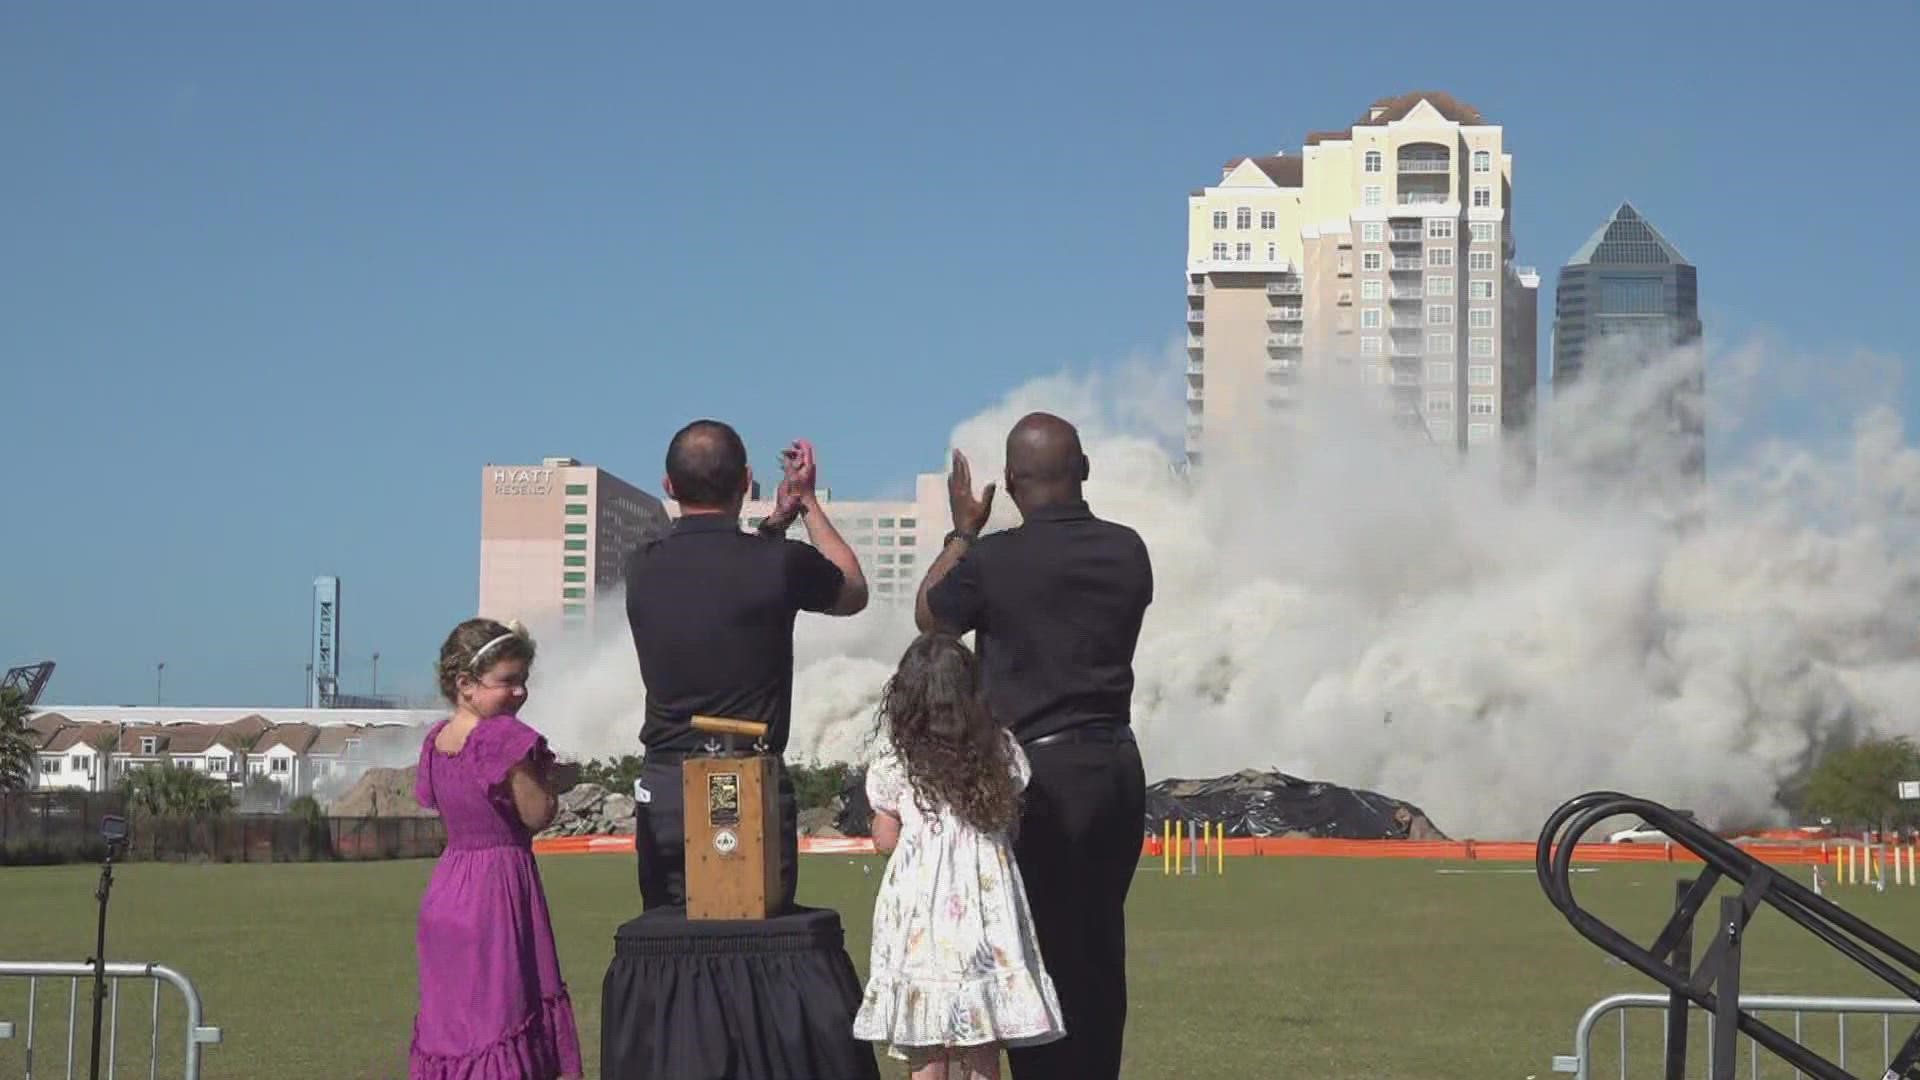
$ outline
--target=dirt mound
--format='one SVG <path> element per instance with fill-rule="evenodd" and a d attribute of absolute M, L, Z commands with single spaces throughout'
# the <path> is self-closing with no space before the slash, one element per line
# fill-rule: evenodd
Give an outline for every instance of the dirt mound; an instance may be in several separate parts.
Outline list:
<path fill-rule="evenodd" d="M 437 812 L 420 807 L 413 797 L 416 767 L 410 766 L 402 769 L 377 767 L 367 769 L 355 784 L 328 805 L 328 815 L 335 817 L 433 817 Z"/>

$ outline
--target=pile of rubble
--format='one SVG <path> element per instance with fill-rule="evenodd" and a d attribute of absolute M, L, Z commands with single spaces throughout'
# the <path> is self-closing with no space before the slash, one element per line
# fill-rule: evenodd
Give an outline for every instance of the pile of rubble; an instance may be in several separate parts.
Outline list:
<path fill-rule="evenodd" d="M 367 769 L 351 787 L 329 803 L 327 810 L 329 816 L 348 818 L 436 817 L 436 811 L 421 808 L 414 798 L 416 767 L 410 766 L 402 769 L 377 767 Z"/>
<path fill-rule="evenodd" d="M 568 837 L 587 835 L 631 835 L 635 832 L 636 802 L 630 795 L 611 792 L 597 784 L 581 783 L 558 796 L 559 810 L 553 823 L 537 836 L 544 838 Z"/>
<path fill-rule="evenodd" d="M 1283 773 L 1245 770 L 1227 776 L 1200 780 L 1168 779 L 1148 787 L 1143 835 L 1158 836 L 1165 820 L 1204 821 L 1223 825 L 1230 837 L 1313 837 L 1317 838 L 1447 840 L 1417 806 L 1373 792 L 1297 778 Z M 869 836 L 872 812 L 864 792 L 864 772 L 856 772 L 836 802 L 835 835 Z"/>

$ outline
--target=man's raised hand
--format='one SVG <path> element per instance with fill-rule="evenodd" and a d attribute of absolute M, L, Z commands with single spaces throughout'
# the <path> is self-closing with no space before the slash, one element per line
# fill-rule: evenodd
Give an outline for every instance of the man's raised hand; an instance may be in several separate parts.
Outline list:
<path fill-rule="evenodd" d="M 956 448 L 953 453 L 951 470 L 948 483 L 950 507 L 954 531 L 976 536 L 988 522 L 996 487 L 995 483 L 988 483 L 979 497 L 974 497 L 970 466 L 964 454 Z"/>

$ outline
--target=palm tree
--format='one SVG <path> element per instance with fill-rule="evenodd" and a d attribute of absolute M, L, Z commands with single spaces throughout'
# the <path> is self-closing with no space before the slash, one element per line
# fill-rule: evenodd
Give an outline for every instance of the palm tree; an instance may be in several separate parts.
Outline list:
<path fill-rule="evenodd" d="M 223 813 L 231 808 L 234 799 L 227 784 L 187 767 L 165 764 L 138 769 L 128 774 L 122 785 L 130 806 L 153 816 L 184 817 L 202 817 Z"/>
<path fill-rule="evenodd" d="M 95 775 L 93 779 L 92 790 L 102 792 L 110 791 L 112 787 L 111 766 L 120 738 L 120 731 L 116 729 L 98 735 L 88 743 L 96 752 Z"/>
<path fill-rule="evenodd" d="M 36 764 L 37 739 L 27 725 L 31 710 L 23 695 L 15 688 L 0 689 L 0 792 L 25 791 L 33 786 Z"/>

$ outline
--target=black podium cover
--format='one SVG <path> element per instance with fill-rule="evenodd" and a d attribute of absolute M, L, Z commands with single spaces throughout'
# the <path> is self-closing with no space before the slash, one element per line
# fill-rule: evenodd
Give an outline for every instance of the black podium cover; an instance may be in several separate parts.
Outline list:
<path fill-rule="evenodd" d="M 616 933 L 615 953 L 603 981 L 601 1063 L 603 1080 L 879 1080 L 872 1047 L 853 1038 L 850 1030 L 863 993 L 846 950 L 838 913 L 823 909 L 799 909 L 787 915 L 756 921 L 688 921 L 683 908 L 658 908 L 624 924 Z"/>

